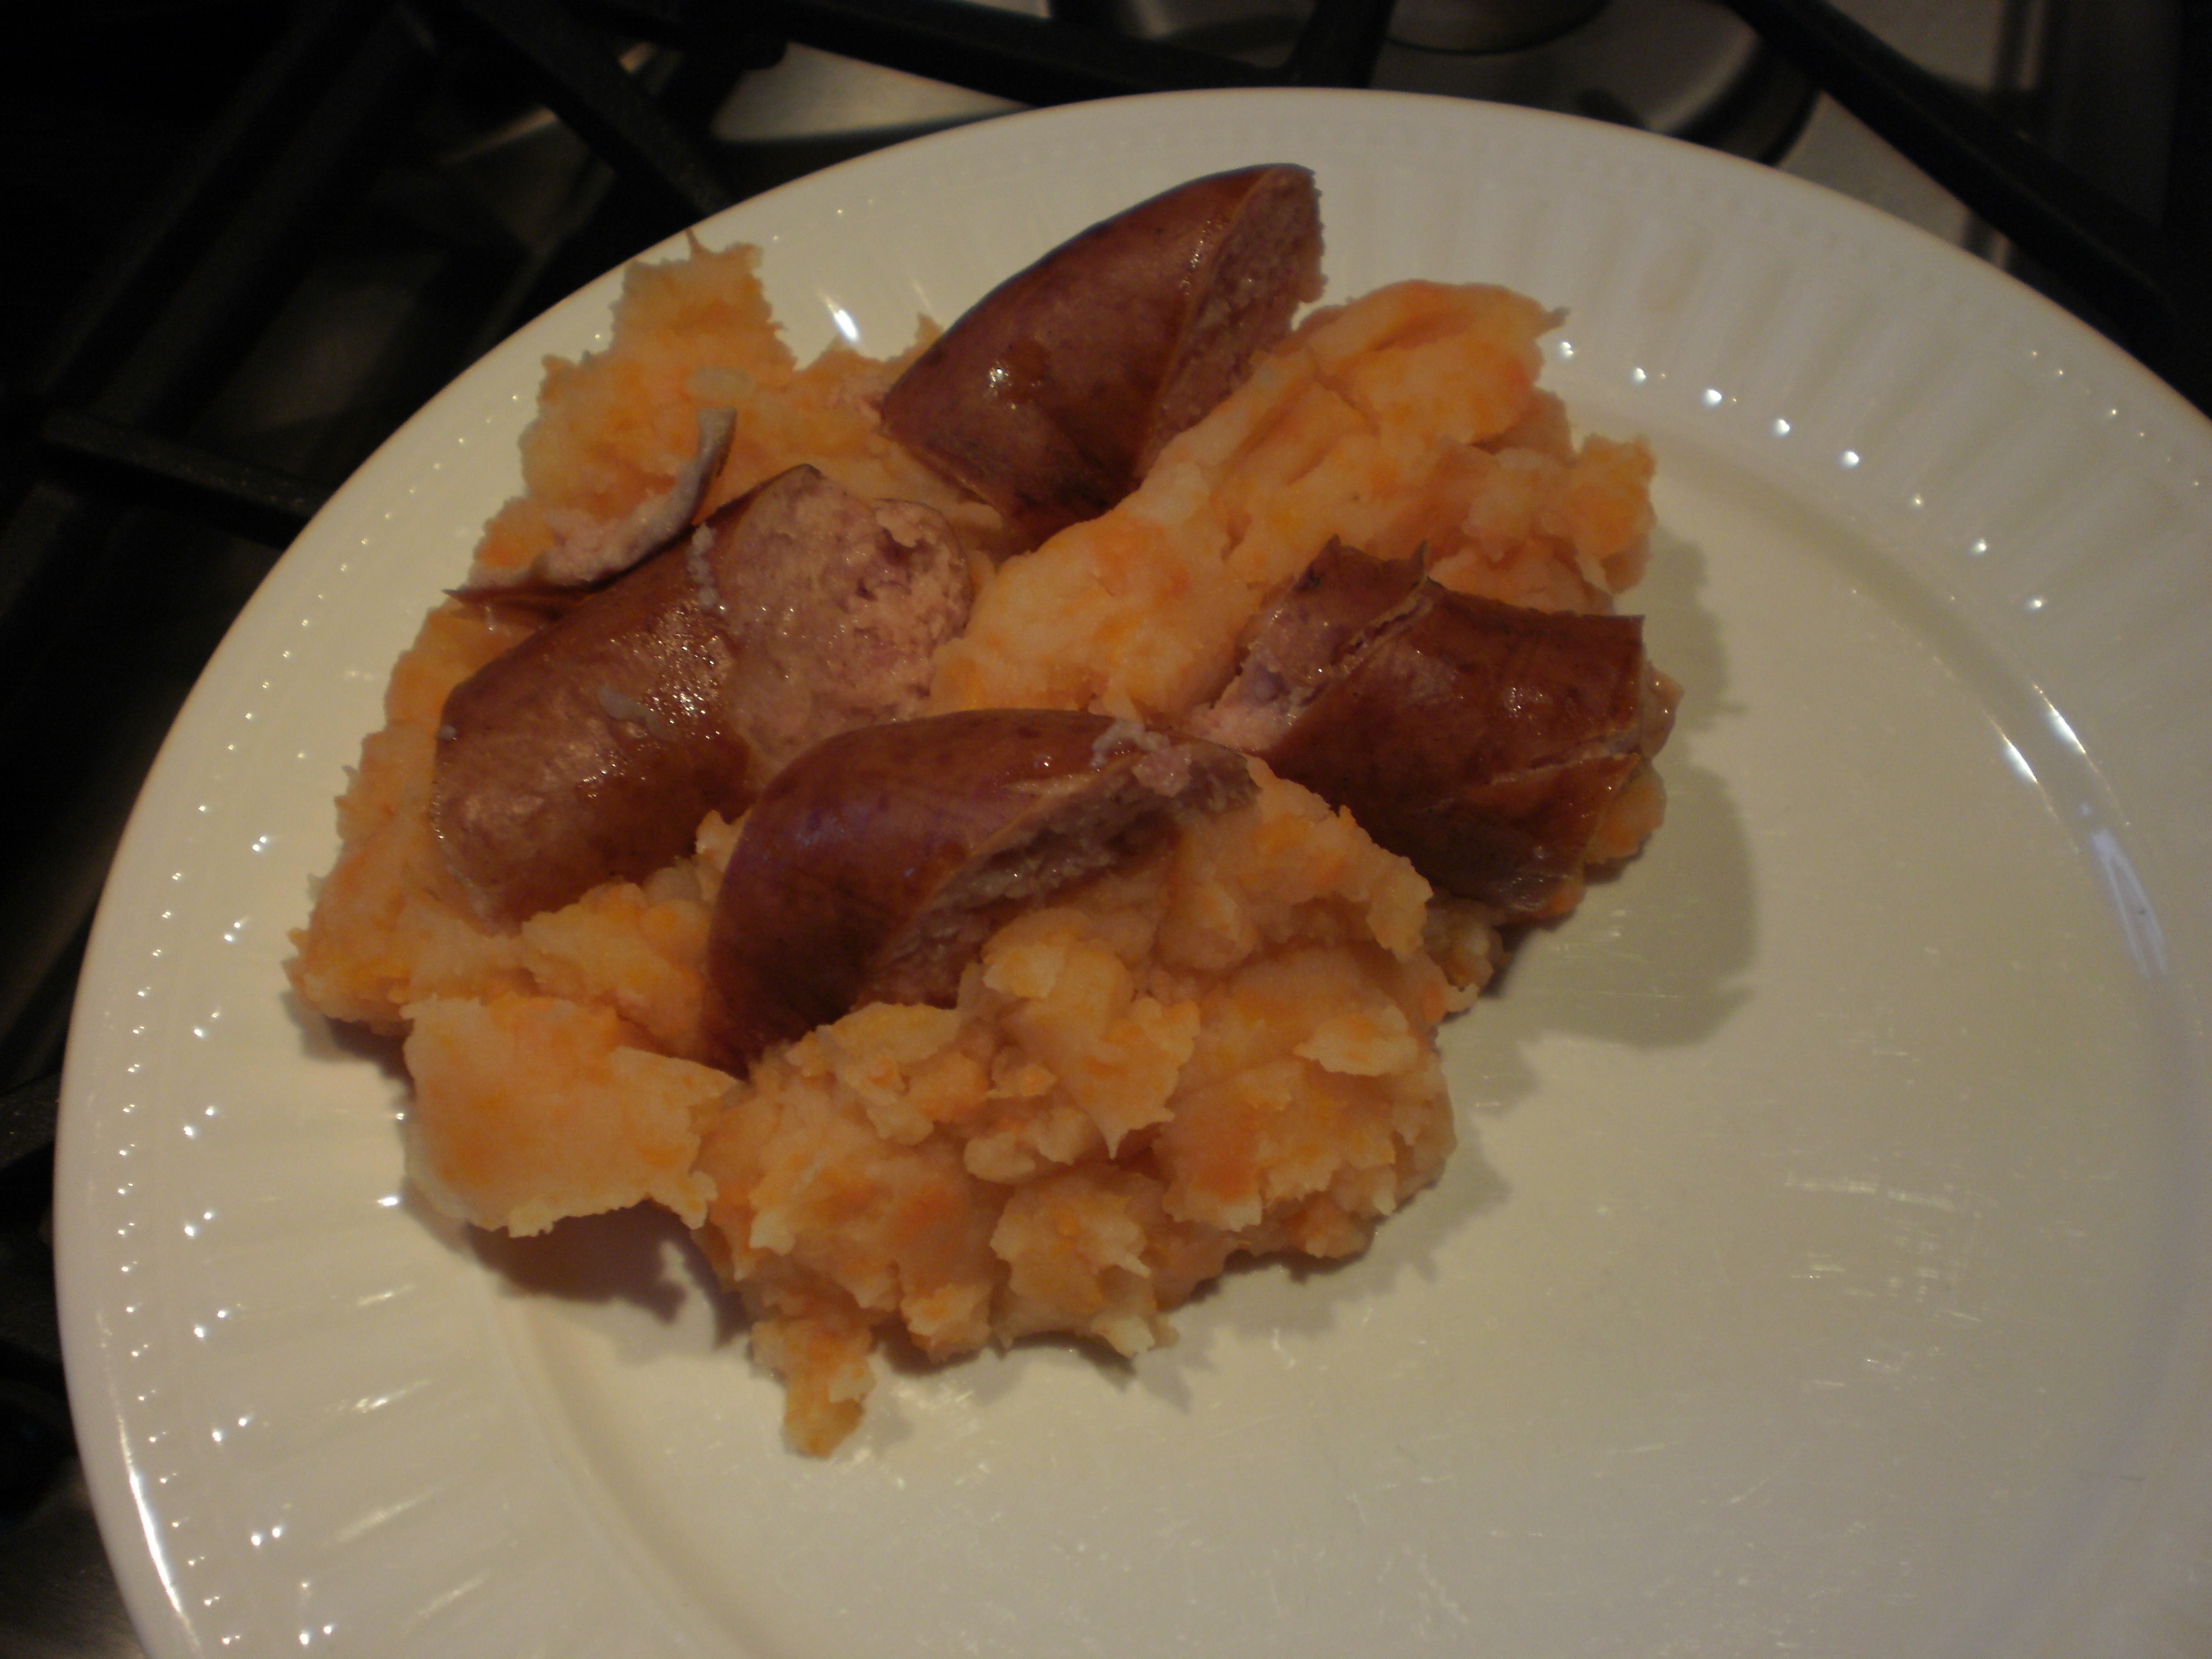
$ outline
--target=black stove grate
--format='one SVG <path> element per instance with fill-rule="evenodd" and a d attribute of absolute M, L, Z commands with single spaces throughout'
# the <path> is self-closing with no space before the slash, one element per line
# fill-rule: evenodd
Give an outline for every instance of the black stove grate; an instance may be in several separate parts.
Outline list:
<path fill-rule="evenodd" d="M 160 738 L 232 616 L 332 488 L 428 396 L 519 323 L 602 270 L 779 176 L 714 144 L 708 123 L 736 79 L 798 42 L 1036 106 L 1152 89 L 1367 83 L 1383 46 L 1391 0 L 1317 0 L 1274 66 L 1111 31 L 1105 0 L 1059 0 L 1049 21 L 945 0 L 101 0 L 76 25 L 48 20 L 63 83 L 74 52 L 125 28 L 178 50 L 174 70 L 228 90 L 174 131 L 15 132 L 15 153 L 43 155 L 100 196 L 75 219 L 50 211 L 62 187 L 29 193 L 30 245 L 75 248 L 120 204 L 137 207 L 99 264 L 78 271 L 70 303 L 9 310 L 0 354 L 0 763 L 14 809 L 0 815 L 0 1602 L 27 1571 L 84 1575 L 83 1563 L 24 1568 L 24 1549 L 83 1526 L 55 1517 L 54 1485 L 70 1452 L 46 1230 L 58 1071 L 76 971 L 107 860 Z M 2212 67 L 2212 4 L 2178 0 L 2172 9 L 2177 77 L 2162 224 L 2119 205 L 1814 0 L 1729 0 L 1777 52 L 1851 108 L 2057 278 L 2062 295 L 2203 407 L 2210 407 L 2212 117 L 2206 102 Z M 47 57 L 18 53 L 18 114 L 63 107 L 31 83 Z M 313 338 L 317 375 L 284 374 Z"/>

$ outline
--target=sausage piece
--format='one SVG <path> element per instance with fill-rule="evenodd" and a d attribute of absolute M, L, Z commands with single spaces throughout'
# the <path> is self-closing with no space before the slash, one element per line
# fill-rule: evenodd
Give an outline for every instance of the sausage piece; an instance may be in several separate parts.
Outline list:
<path fill-rule="evenodd" d="M 784 760 L 847 726 L 917 714 L 928 691 L 931 653 L 963 627 L 973 589 L 965 558 L 937 514 L 908 503 L 866 504 L 808 466 L 787 471 L 719 513 L 690 538 L 592 595 L 456 688 L 444 708 L 430 815 L 447 862 L 485 915 L 510 922 L 569 902 L 607 879 L 638 879 L 684 852 L 708 810 L 734 816 Z"/>
<path fill-rule="evenodd" d="M 708 810 L 734 813 L 747 800 L 750 749 L 730 718 L 721 694 L 735 652 L 715 621 L 692 602 L 690 579 L 682 548 L 661 555 L 525 640 L 456 688 L 446 702 L 433 783 L 431 820 L 448 864 L 486 915 L 512 921 L 568 902 L 605 879 L 640 877 L 678 854 Z"/>
<path fill-rule="evenodd" d="M 1425 559 L 1375 559 L 1333 538 L 1261 620 L 1235 678 L 1212 707 L 1194 718 L 1193 729 L 1211 740 L 1253 753 L 1263 753 L 1279 739 L 1293 715 L 1318 690 L 1361 633 L 1408 598 L 1424 580 Z"/>
<path fill-rule="evenodd" d="M 710 605 L 737 653 L 725 696 L 758 756 L 756 785 L 820 740 L 850 727 L 918 715 L 927 703 L 934 650 L 963 629 L 974 594 L 972 573 L 949 526 L 935 509 L 906 501 L 864 502 L 809 467 L 800 467 L 763 487 L 743 514 L 710 520 L 713 540 L 694 536 L 688 558 L 702 603 Z"/>
<path fill-rule="evenodd" d="M 1321 293 L 1319 199 L 1310 172 L 1273 165 L 1216 175 L 1186 184 L 1088 229 L 998 287 L 955 323 L 895 384 L 883 403 L 883 428 L 922 459 L 991 504 L 1033 542 L 1104 511 L 1135 486 L 1166 442 L 1211 410 L 1243 377 L 1254 357 L 1284 335 L 1294 311 Z"/>
<path fill-rule="evenodd" d="M 870 1001 L 951 1003 L 964 968 L 992 932 L 1021 906 L 1164 843 L 1178 821 L 1247 799 L 1254 787 L 1244 757 L 1212 744 L 1170 741 L 1128 722 L 1071 711 L 978 710 L 853 730 L 821 744 L 778 775 L 750 811 L 725 875 L 709 935 L 708 1033 L 715 1063 L 741 1073 L 764 1050 Z"/>
<path fill-rule="evenodd" d="M 1275 770 L 1349 811 L 1379 844 L 1406 857 L 1440 890 L 1480 902 L 1510 921 L 1547 915 L 1581 878 L 1601 822 L 1618 792 L 1656 754 L 1670 730 L 1677 689 L 1648 664 L 1638 617 L 1534 611 L 1458 592 L 1348 550 L 1332 547 L 1261 628 L 1237 679 L 1218 702 L 1192 720 L 1194 732 L 1256 754 Z M 1402 581 L 1402 599 L 1375 605 L 1363 628 L 1357 614 Z"/>

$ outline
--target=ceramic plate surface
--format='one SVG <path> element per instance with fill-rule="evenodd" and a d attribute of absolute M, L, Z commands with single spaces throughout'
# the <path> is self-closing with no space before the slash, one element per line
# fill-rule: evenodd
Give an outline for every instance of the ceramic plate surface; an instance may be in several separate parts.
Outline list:
<path fill-rule="evenodd" d="M 779 1404 L 673 1230 L 635 1218 L 567 1225 L 539 1248 L 494 1248 L 430 1220 L 399 1189 L 402 1079 L 289 1004 L 280 964 L 336 843 L 331 809 L 396 656 L 517 478 L 542 356 L 601 343 L 616 283 L 597 283 L 477 364 L 382 449 L 305 532 L 234 627 L 161 756 L 108 887 L 79 1002 L 63 1120 L 58 1223 L 70 1382 L 95 1500 L 131 1607 L 154 1654 L 433 1656 L 1455 1655 L 2200 1656 L 2212 1647 L 2212 1256 L 2204 1016 L 2212 1001 L 2212 428 L 2108 344 L 1992 270 L 1842 198 L 1677 143 L 1526 112 L 1372 94 L 1283 93 L 1139 100 L 1009 118 L 860 160 L 727 212 L 703 236 L 763 244 L 770 295 L 803 352 L 843 335 L 885 353 L 1079 227 L 1189 176 L 1261 160 L 1306 162 L 1322 182 L 1333 295 L 1410 276 L 1504 282 L 1568 309 L 1547 374 L 1586 428 L 1652 440 L 1662 528 L 1643 608 L 1655 656 L 1686 684 L 1663 834 L 1447 1037 L 1465 1146 L 1443 1177 L 1338 1272 L 1244 1271 L 1179 1317 L 1182 1343 L 1121 1369 L 1050 1346 L 884 1379 L 861 1434 L 828 1462 L 785 1450 Z"/>

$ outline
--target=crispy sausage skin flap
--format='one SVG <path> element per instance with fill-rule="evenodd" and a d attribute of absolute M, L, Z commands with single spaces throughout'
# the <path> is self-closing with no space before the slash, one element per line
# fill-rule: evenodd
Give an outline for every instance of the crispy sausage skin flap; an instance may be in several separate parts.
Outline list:
<path fill-rule="evenodd" d="M 963 969 L 991 933 L 1020 907 L 1164 843 L 1179 821 L 1249 799 L 1254 787 L 1243 757 L 1212 744 L 1171 741 L 1130 723 L 1073 711 L 980 710 L 854 730 L 824 742 L 780 773 L 750 811 L 726 872 L 709 936 L 708 1032 L 716 1063 L 742 1073 L 763 1051 L 870 1001 L 951 1003 Z"/>
<path fill-rule="evenodd" d="M 797 467 L 725 508 L 689 538 L 598 591 L 456 688 L 446 704 L 433 786 L 431 818 L 447 863 L 486 915 L 511 921 L 569 902 L 607 879 L 638 879 L 684 852 L 708 810 L 734 816 L 782 763 L 835 731 L 918 713 L 928 691 L 931 653 L 964 625 L 973 586 L 966 560 L 939 515 L 907 502 L 863 502 L 811 467 Z"/>
<path fill-rule="evenodd" d="M 994 290 L 956 322 L 895 384 L 883 404 L 884 428 L 922 459 L 994 506 L 1034 542 L 1107 509 L 1136 485 L 1165 443 L 1204 415 L 1241 380 L 1254 357 L 1283 336 L 1297 306 L 1321 294 L 1319 201 L 1310 173 L 1299 167 L 1268 166 L 1200 179 L 1142 204 L 1079 234 Z"/>
<path fill-rule="evenodd" d="M 1407 568 L 1332 544 L 1261 628 L 1237 681 L 1191 724 L 1196 733 L 1257 754 L 1279 774 L 1348 809 L 1378 843 L 1407 858 L 1440 890 L 1486 903 L 1506 920 L 1538 918 L 1573 900 L 1607 808 L 1666 740 L 1679 690 L 1646 661 L 1638 617 L 1534 611 L 1449 590 Z"/>

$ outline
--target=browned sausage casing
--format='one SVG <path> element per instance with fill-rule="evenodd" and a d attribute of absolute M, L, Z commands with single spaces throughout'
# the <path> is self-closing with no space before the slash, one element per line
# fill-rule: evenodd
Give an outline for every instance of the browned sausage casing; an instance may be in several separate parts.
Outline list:
<path fill-rule="evenodd" d="M 863 728 L 826 740 L 778 775 L 750 811 L 726 873 L 709 937 L 708 1033 L 717 1063 L 741 1073 L 763 1051 L 869 1001 L 950 1003 L 966 963 L 1013 908 L 1162 844 L 1181 817 L 1218 810 L 1249 796 L 1254 787 L 1243 757 L 1209 743 L 1169 743 L 1128 723 L 1072 711 L 980 710 Z"/>
<path fill-rule="evenodd" d="M 1534 611 L 1450 591 L 1399 564 L 1332 546 L 1264 626 L 1236 684 L 1193 723 L 1194 731 L 1258 755 L 1279 774 L 1346 808 L 1378 843 L 1407 858 L 1438 890 L 1487 904 L 1508 919 L 1543 915 L 1581 874 L 1602 817 L 1620 788 L 1658 750 L 1671 726 L 1674 689 L 1648 665 L 1638 617 Z"/>
<path fill-rule="evenodd" d="M 1333 538 L 1260 622 L 1235 678 L 1212 705 L 1193 717 L 1190 729 L 1201 737 L 1251 753 L 1263 754 L 1279 742 L 1297 714 L 1336 672 L 1354 645 L 1376 622 L 1407 600 L 1425 579 L 1425 558 L 1384 560 L 1369 556 Z"/>
<path fill-rule="evenodd" d="M 486 915 L 511 921 L 569 902 L 605 880 L 639 878 L 684 853 L 708 810 L 735 815 L 782 762 L 834 731 L 917 713 L 927 696 L 931 653 L 963 625 L 972 591 L 965 559 L 939 515 L 908 503 L 868 504 L 806 466 L 783 474 L 720 513 L 692 537 L 593 594 L 455 689 L 446 703 L 434 782 L 431 818 L 448 863 Z"/>
<path fill-rule="evenodd" d="M 1254 356 L 1282 337 L 1297 305 L 1321 294 L 1319 202 L 1310 173 L 1298 167 L 1271 166 L 1215 175 L 1180 186 L 1084 232 L 1002 284 L 969 310 L 900 378 L 883 404 L 883 427 L 911 450 L 994 506 L 1033 542 L 1104 511 L 1135 486 L 1168 441 L 1206 414 L 1241 380 Z"/>
<path fill-rule="evenodd" d="M 449 864 L 487 914 L 513 921 L 567 903 L 605 879 L 641 877 L 678 854 L 708 810 L 735 813 L 749 797 L 750 747 L 731 721 L 720 694 L 735 653 L 714 619 L 694 603 L 683 548 L 661 555 L 526 640 L 455 689 L 446 703 L 434 782 L 432 821 Z"/>

